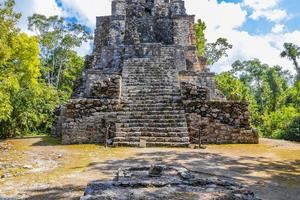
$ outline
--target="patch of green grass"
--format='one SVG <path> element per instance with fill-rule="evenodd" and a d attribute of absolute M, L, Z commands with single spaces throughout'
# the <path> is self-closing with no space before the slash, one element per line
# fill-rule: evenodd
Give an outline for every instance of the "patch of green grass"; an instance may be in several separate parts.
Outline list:
<path fill-rule="evenodd" d="M 59 138 L 55 138 L 48 136 L 44 136 L 40 138 L 42 138 L 42 139 L 40 143 L 41 145 L 50 146 L 61 145 L 61 140 Z"/>
<path fill-rule="evenodd" d="M 48 134 L 47 133 L 35 132 L 30 132 L 32 133 L 28 133 L 24 136 L 26 137 L 30 137 L 43 136 L 48 136 Z"/>

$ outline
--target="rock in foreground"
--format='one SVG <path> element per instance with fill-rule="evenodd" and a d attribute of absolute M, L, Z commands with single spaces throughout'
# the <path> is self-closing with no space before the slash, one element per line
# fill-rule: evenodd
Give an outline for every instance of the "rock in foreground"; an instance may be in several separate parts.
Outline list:
<path fill-rule="evenodd" d="M 149 166 L 134 168 L 119 169 L 115 179 L 116 180 L 104 182 L 94 182 L 88 185 L 85 191 L 85 195 L 80 200 L 101 200 L 105 199 L 114 200 L 155 200 L 159 199 L 186 200 L 197 199 L 206 200 L 259 200 L 255 197 L 254 193 L 246 189 L 241 185 L 232 181 L 209 178 L 210 179 L 196 178 L 194 175 L 184 168 L 172 167 L 161 165 L 157 166 Z M 154 169 L 163 169 L 161 173 L 157 173 L 155 177 L 152 174 Z"/>

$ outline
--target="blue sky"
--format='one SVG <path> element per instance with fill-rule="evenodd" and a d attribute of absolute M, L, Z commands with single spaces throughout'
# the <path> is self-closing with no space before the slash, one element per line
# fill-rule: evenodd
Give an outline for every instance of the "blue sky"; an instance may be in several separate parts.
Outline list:
<path fill-rule="evenodd" d="M 218 72 L 228 70 L 233 62 L 238 59 L 245 60 L 257 58 L 270 65 L 274 65 L 278 64 L 287 69 L 293 70 L 293 66 L 289 60 L 280 58 L 279 55 L 284 42 L 293 42 L 300 46 L 300 0 L 185 0 L 188 13 L 196 15 L 196 18 L 200 18 L 207 23 L 206 37 L 209 42 L 213 42 L 219 37 L 226 37 L 234 47 L 229 53 L 228 57 L 223 59 L 218 63 L 212 67 L 212 70 Z M 17 3 L 16 10 L 22 13 L 23 17 L 19 25 L 23 30 L 31 34 L 27 29 L 27 17 L 35 13 L 43 14 L 48 16 L 55 15 L 59 15 L 67 18 L 73 21 L 77 21 L 88 26 L 92 30 L 94 29 L 96 16 L 109 15 L 111 0 L 16 0 Z M 85 44 L 77 51 L 83 55 L 91 52 L 91 44 Z"/>

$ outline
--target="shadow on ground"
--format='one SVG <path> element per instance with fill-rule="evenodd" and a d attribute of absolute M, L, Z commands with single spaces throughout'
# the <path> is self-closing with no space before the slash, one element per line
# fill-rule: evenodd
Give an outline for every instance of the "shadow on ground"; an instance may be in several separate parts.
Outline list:
<path fill-rule="evenodd" d="M 28 196 L 28 199 L 78 199 L 83 193 L 88 182 L 100 180 L 112 180 L 119 167 L 129 167 L 156 164 L 164 164 L 169 165 L 182 166 L 202 177 L 214 177 L 235 179 L 247 186 L 257 194 L 259 198 L 265 199 L 288 200 L 293 200 L 300 196 L 300 157 L 298 144 L 288 143 L 283 141 L 263 140 L 262 145 L 233 145 L 209 146 L 204 150 L 156 148 L 139 149 L 137 148 L 117 148 L 107 149 L 94 145 L 75 145 L 67 146 L 61 145 L 60 140 L 47 137 L 42 137 L 35 139 L 13 140 L 7 142 L 14 147 L 1 159 L 10 165 L 17 164 L 24 165 L 24 163 L 34 166 L 33 171 L 42 162 L 54 159 L 58 162 L 57 167 L 45 172 L 32 172 L 30 168 L 23 175 L 6 179 L 0 187 L 0 193 L 7 194 L 11 194 L 17 197 Z M 11 155 L 16 155 L 13 159 Z"/>
<path fill-rule="evenodd" d="M 30 192 L 37 195 L 33 195 L 28 198 L 25 199 L 28 200 L 55 200 L 62 199 L 75 200 L 79 200 L 81 195 L 75 196 L 74 197 L 74 193 L 83 193 L 81 192 L 85 190 L 83 189 L 85 188 L 71 185 L 65 185 L 67 186 L 59 187 L 55 187 L 39 189 L 29 190 L 29 192 Z"/>
<path fill-rule="evenodd" d="M 300 196 L 300 159 L 293 162 L 273 162 L 268 160 L 264 157 L 255 157 L 245 156 L 234 158 L 212 153 L 198 152 L 186 152 L 188 153 L 172 151 L 155 151 L 157 152 L 145 153 L 138 153 L 133 157 L 121 160 L 110 160 L 102 162 L 94 162 L 89 165 L 89 170 L 94 171 L 98 171 L 102 173 L 109 173 L 113 174 L 119 167 L 127 167 L 156 164 L 161 164 L 183 166 L 202 177 L 212 176 L 222 178 L 235 179 L 245 184 L 257 193 L 260 198 L 267 199 L 294 199 L 298 196 Z"/>
<path fill-rule="evenodd" d="M 47 136 L 42 136 L 44 137 L 37 137 L 41 139 L 40 140 L 32 144 L 31 146 L 55 146 L 62 145 L 61 143 L 61 139 L 59 138 L 55 138 Z"/>

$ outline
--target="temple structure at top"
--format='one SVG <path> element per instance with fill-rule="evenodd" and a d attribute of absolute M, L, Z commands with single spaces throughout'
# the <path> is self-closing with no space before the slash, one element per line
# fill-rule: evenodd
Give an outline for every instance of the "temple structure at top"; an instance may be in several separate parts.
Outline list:
<path fill-rule="evenodd" d="M 258 133 L 250 128 L 248 104 L 244 102 L 238 102 L 226 101 L 217 89 L 213 73 L 209 72 L 203 59 L 197 55 L 194 25 L 195 16 L 186 14 L 185 4 L 184 0 L 112 0 L 112 15 L 97 17 L 93 53 L 86 58 L 85 68 L 81 78 L 77 83 L 72 99 L 65 105 L 61 109 L 57 116 L 56 126 L 52 129 L 54 134 L 61 137 L 64 144 L 79 143 L 109 143 L 115 146 L 187 146 L 192 143 L 258 143 Z"/>

